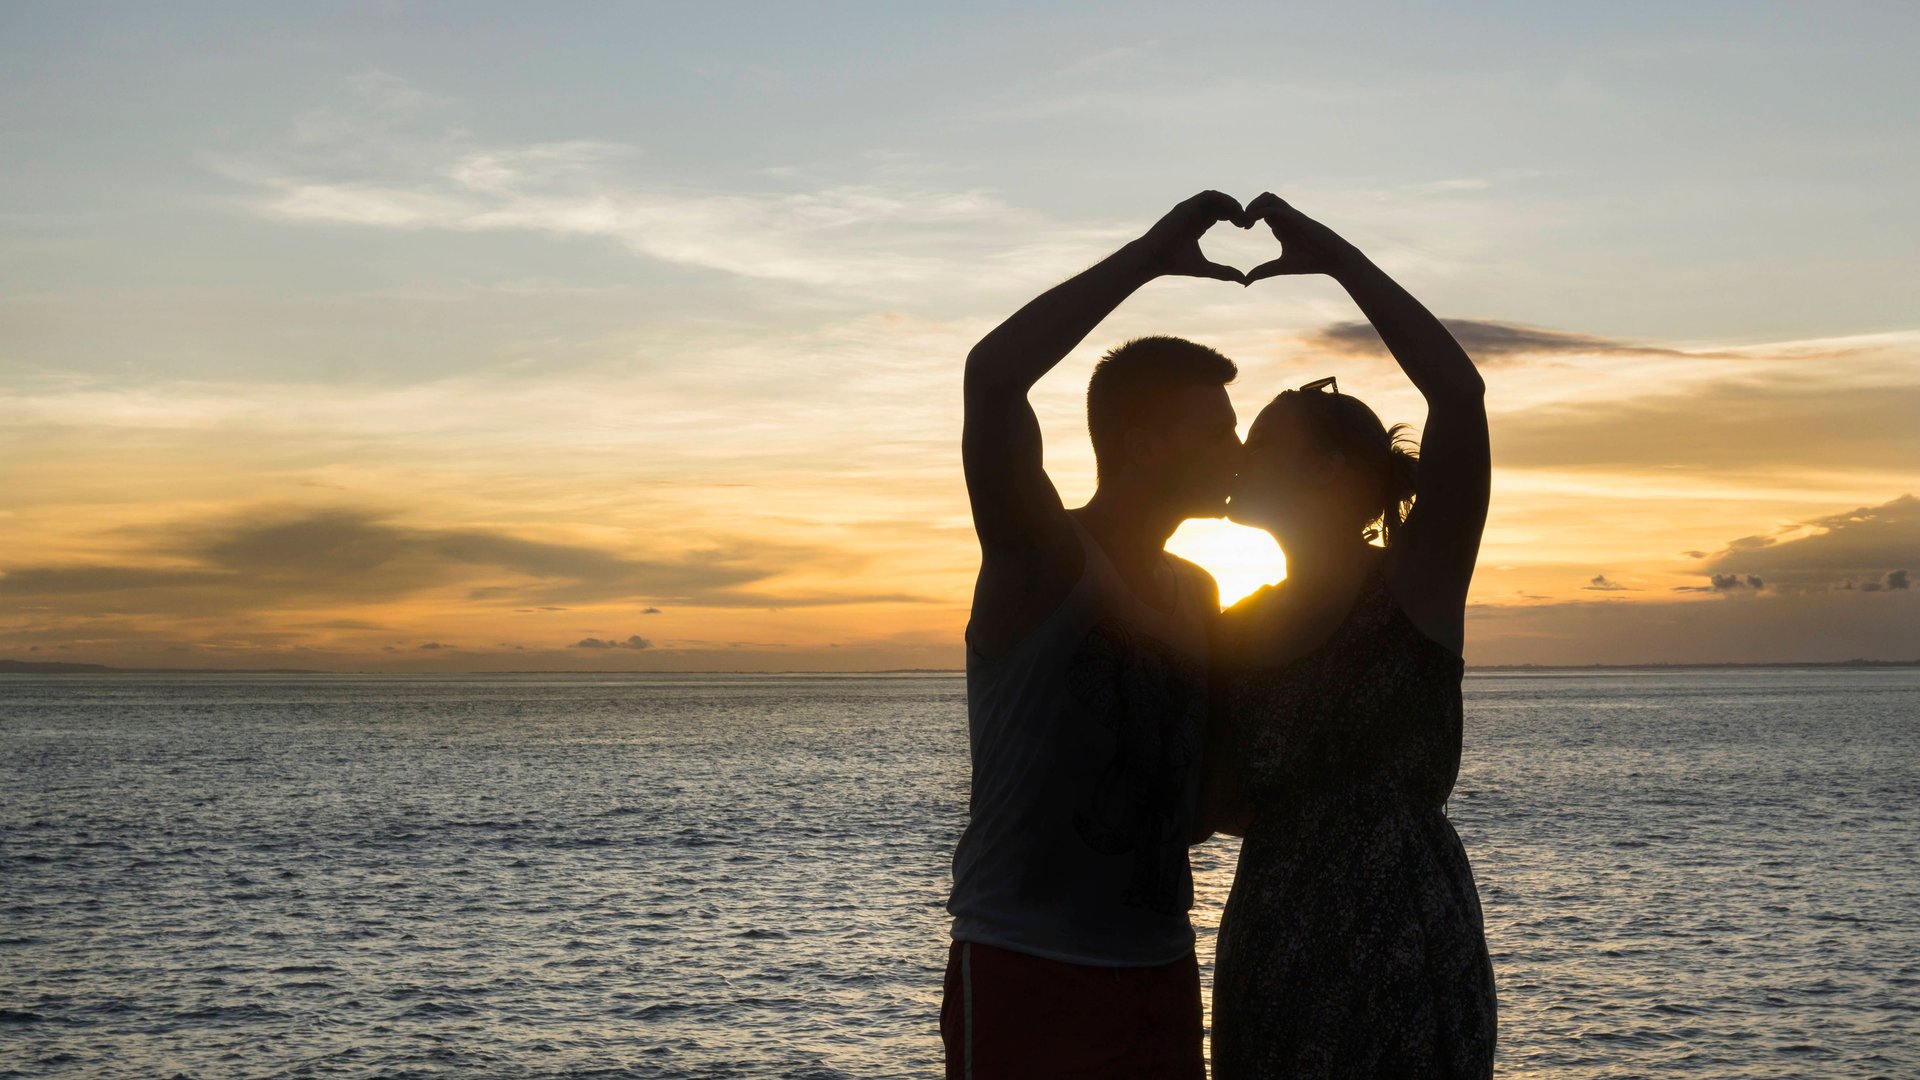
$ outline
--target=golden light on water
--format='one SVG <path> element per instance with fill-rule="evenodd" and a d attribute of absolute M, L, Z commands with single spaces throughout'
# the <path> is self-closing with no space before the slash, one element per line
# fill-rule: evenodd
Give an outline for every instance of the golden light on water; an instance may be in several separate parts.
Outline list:
<path fill-rule="evenodd" d="M 1238 525 L 1223 519 L 1193 519 L 1187 521 L 1175 532 L 1166 545 L 1167 550 L 1202 566 L 1212 573 L 1219 586 L 1222 606 L 1230 605 L 1264 585 L 1280 581 L 1286 574 L 1284 555 L 1270 535 L 1260 530 Z"/>

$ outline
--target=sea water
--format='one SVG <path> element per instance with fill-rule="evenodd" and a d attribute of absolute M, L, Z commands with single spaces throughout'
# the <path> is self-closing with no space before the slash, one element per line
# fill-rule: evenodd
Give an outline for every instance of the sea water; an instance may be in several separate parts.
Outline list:
<path fill-rule="evenodd" d="M 964 818 L 968 786 L 963 682 L 955 676 L 9 676 L 0 676 L 0 1076 L 288 1076 L 879 1077 L 936 1075 L 948 860 Z M 1480 672 L 1468 675 L 1464 768 L 1448 809 L 1476 869 L 1499 991 L 1501 1076 L 1915 1077 L 1920 1062 L 1920 668 Z M 1218 839 L 1193 850 L 1203 979 L 1237 844 Z"/>

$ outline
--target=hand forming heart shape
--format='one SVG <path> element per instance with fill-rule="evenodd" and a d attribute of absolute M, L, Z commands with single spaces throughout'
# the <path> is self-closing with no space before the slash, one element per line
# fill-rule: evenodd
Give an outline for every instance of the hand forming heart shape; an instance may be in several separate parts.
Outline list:
<path fill-rule="evenodd" d="M 1280 257 L 1262 264 L 1246 274 L 1246 284 L 1272 276 L 1324 273 L 1335 274 L 1359 255 L 1358 250 L 1330 229 L 1305 215 L 1276 195 L 1269 192 L 1256 197 L 1246 208 L 1247 216 L 1266 221 L 1282 249 Z"/>
<path fill-rule="evenodd" d="M 1138 241 L 1147 253 L 1157 274 L 1204 277 L 1247 284 L 1273 276 L 1336 272 L 1358 252 L 1336 233 L 1303 214 L 1274 194 L 1265 192 L 1243 208 L 1234 198 L 1217 191 L 1205 191 L 1181 203 L 1161 219 Z M 1246 272 L 1209 258 L 1200 248 L 1200 238 L 1221 221 L 1230 221 L 1242 230 L 1264 220 L 1281 244 L 1281 255 Z"/>

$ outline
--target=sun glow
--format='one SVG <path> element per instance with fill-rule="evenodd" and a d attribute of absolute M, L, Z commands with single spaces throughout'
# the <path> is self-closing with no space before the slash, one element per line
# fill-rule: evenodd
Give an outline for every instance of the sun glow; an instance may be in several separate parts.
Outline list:
<path fill-rule="evenodd" d="M 1230 605 L 1264 585 L 1279 582 L 1285 575 L 1285 557 L 1270 535 L 1260 530 L 1238 525 L 1223 519 L 1190 519 L 1182 524 L 1165 545 L 1167 550 L 1202 566 L 1213 575 L 1219 586 L 1222 606 Z"/>

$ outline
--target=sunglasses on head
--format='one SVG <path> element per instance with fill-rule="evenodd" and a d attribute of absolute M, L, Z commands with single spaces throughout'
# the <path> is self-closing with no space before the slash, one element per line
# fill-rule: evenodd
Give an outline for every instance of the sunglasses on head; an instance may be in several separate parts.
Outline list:
<path fill-rule="evenodd" d="M 1328 376 L 1305 384 L 1299 387 L 1297 392 L 1303 393 L 1329 389 L 1334 395 L 1339 393 L 1336 376 Z"/>

